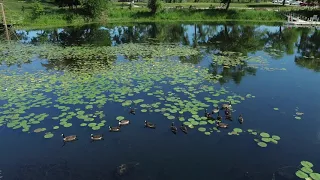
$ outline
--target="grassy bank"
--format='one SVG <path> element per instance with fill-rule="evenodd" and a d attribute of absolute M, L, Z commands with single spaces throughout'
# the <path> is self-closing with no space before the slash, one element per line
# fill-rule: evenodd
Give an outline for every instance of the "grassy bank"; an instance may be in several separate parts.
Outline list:
<path fill-rule="evenodd" d="M 111 11 L 106 18 L 106 16 L 90 22 L 91 23 L 99 22 L 102 23 L 127 22 L 155 22 L 178 21 L 194 21 L 205 21 L 209 22 L 220 21 L 233 21 L 270 22 L 283 22 L 285 19 L 278 12 L 272 11 L 243 10 L 231 10 L 227 11 L 221 10 L 213 10 L 209 9 L 201 10 L 189 10 L 185 9 L 175 10 L 171 10 L 167 9 L 160 13 L 153 15 L 146 9 L 132 10 L 130 11 L 126 9 L 118 9 L 115 11 Z M 27 16 L 19 23 L 19 27 L 26 28 L 24 27 L 34 28 L 64 26 L 74 25 L 78 25 L 88 23 L 84 18 L 79 15 L 72 15 L 72 17 L 67 17 L 70 16 L 66 13 L 52 13 L 50 14 L 46 14 L 34 19 L 28 16 Z"/>
<path fill-rule="evenodd" d="M 228 11 L 215 9 L 204 9 L 196 10 L 198 9 L 193 10 L 185 9 L 166 9 L 162 12 L 155 15 L 151 15 L 147 10 L 135 10 L 129 11 L 125 9 L 120 9 L 109 13 L 110 21 L 270 21 L 277 22 L 285 20 L 278 12 L 272 11 L 245 10 L 247 9 L 237 10 L 233 9 Z"/>
<path fill-rule="evenodd" d="M 201 8 L 207 7 L 217 7 L 220 3 L 166 3 L 162 12 L 152 15 L 146 7 L 146 3 L 137 3 L 137 7 L 133 8 L 130 10 L 127 3 L 114 3 L 108 12 L 104 12 L 100 17 L 93 21 L 88 22 L 81 14 L 80 10 L 70 10 L 67 8 L 59 8 L 51 3 L 43 3 L 44 9 L 43 14 L 35 18 L 31 16 L 32 4 L 25 2 L 8 2 L 6 5 L 6 11 L 8 22 L 14 24 L 18 24 L 18 28 L 33 28 L 58 27 L 101 22 L 99 23 L 138 22 L 166 22 L 170 21 L 191 22 L 199 21 L 214 22 L 214 21 L 221 22 L 231 21 L 254 22 L 282 22 L 287 20 L 278 12 L 271 9 L 276 8 L 280 6 L 263 3 L 232 3 L 231 8 L 227 12 L 223 9 L 194 9 L 184 8 L 180 9 L 172 8 L 168 8 L 171 7 L 180 6 L 187 7 L 191 5 Z M 253 7 L 251 6 L 266 7 L 270 9 L 242 9 L 238 7 Z M 289 7 L 281 7 L 285 9 Z"/>

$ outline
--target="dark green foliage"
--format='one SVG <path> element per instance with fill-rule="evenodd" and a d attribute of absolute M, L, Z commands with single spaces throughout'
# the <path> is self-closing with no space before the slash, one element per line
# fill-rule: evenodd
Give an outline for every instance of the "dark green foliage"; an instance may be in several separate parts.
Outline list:
<path fill-rule="evenodd" d="M 43 5 L 39 2 L 34 2 L 36 3 L 33 3 L 31 14 L 32 14 L 32 18 L 35 19 L 42 15 L 43 13 L 44 15 L 44 9 Z"/>
<path fill-rule="evenodd" d="M 105 0 L 82 0 L 81 2 L 84 15 L 86 15 L 88 17 L 93 19 L 98 17 L 99 16 L 100 16 L 107 6 L 107 1 Z"/>
<path fill-rule="evenodd" d="M 148 3 L 148 7 L 151 11 L 152 14 L 156 14 L 156 13 L 161 11 L 163 8 L 163 2 L 162 4 L 161 0 L 149 0 Z"/>

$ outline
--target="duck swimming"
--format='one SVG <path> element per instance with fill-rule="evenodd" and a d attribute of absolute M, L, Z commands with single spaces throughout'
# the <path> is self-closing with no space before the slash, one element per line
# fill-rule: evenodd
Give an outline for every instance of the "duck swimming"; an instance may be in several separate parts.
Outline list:
<path fill-rule="evenodd" d="M 238 118 L 239 123 L 241 124 L 245 121 L 244 120 L 242 116 L 242 114 L 240 114 Z"/>
<path fill-rule="evenodd" d="M 218 113 L 220 109 L 218 108 L 220 107 L 216 107 L 216 108 L 212 110 L 212 114 L 214 114 Z"/>
<path fill-rule="evenodd" d="M 135 115 L 135 109 L 130 107 L 130 109 L 129 113 Z"/>
<path fill-rule="evenodd" d="M 217 120 L 221 121 L 222 117 L 220 115 L 218 111 L 218 113 Z"/>
<path fill-rule="evenodd" d="M 225 114 L 225 115 L 229 115 L 230 113 L 229 109 L 227 108 L 226 107 Z"/>
<path fill-rule="evenodd" d="M 128 120 L 120 120 L 119 122 L 119 126 L 122 126 L 130 124 L 130 121 Z"/>
<path fill-rule="evenodd" d="M 183 123 L 180 127 L 180 128 L 186 135 L 188 133 L 188 129 L 187 128 Z"/>
<path fill-rule="evenodd" d="M 145 127 L 146 127 L 154 129 L 156 128 L 156 125 L 150 122 L 147 122 L 145 119 Z"/>
<path fill-rule="evenodd" d="M 72 135 L 66 136 L 62 133 L 61 135 L 63 138 L 63 143 L 64 141 L 63 147 L 67 141 L 68 142 L 69 142 L 78 140 L 76 135 Z"/>
<path fill-rule="evenodd" d="M 220 128 L 228 128 L 228 124 L 219 122 L 217 122 L 217 127 Z"/>
<path fill-rule="evenodd" d="M 232 107 L 231 102 L 231 100 L 228 104 L 223 104 L 222 107 L 224 109 L 230 108 L 229 109 Z"/>
<path fill-rule="evenodd" d="M 177 132 L 177 128 L 178 127 L 174 126 L 174 122 L 173 121 L 170 128 L 171 130 L 175 135 Z"/>
<path fill-rule="evenodd" d="M 102 134 L 96 135 L 91 134 L 91 142 L 94 141 L 103 140 L 103 135 Z"/>
<path fill-rule="evenodd" d="M 207 117 L 209 119 L 213 118 L 212 117 L 212 115 L 206 111 L 208 110 L 206 108 L 205 110 L 205 117 Z"/>
<path fill-rule="evenodd" d="M 232 121 L 232 117 L 230 113 L 229 115 L 227 115 L 226 114 L 225 119 L 228 120 Z"/>
<path fill-rule="evenodd" d="M 120 126 L 113 127 L 109 126 L 109 131 L 112 132 L 119 132 L 121 128 Z"/>

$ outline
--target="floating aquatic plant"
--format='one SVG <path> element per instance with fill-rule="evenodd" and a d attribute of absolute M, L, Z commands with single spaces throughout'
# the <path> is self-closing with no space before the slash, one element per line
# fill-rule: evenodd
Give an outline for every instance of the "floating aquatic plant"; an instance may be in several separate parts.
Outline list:
<path fill-rule="evenodd" d="M 38 128 L 33 131 L 36 133 L 42 132 L 47 130 L 46 129 L 46 128 Z"/>
<path fill-rule="evenodd" d="M 311 162 L 307 161 L 302 161 L 299 163 L 303 166 L 295 173 L 296 175 L 296 176 L 302 179 L 309 179 L 316 180 L 320 180 L 320 174 L 313 171 L 315 170 L 311 169 L 313 168 L 313 164 Z"/>
<path fill-rule="evenodd" d="M 46 132 L 48 133 L 45 133 L 44 138 L 48 139 L 53 137 L 54 135 L 54 134 L 50 132 Z"/>

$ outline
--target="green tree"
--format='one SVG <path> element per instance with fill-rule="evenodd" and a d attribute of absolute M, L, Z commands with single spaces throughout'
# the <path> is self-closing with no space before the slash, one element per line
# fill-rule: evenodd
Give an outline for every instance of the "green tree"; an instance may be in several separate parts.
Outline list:
<path fill-rule="evenodd" d="M 31 13 L 32 17 L 32 18 L 36 19 L 37 18 L 43 14 L 44 14 L 45 10 L 44 12 L 44 8 L 43 5 L 39 2 L 35 2 L 34 4 L 33 2 L 32 9 Z"/>
<path fill-rule="evenodd" d="M 84 14 L 90 18 L 94 19 L 95 18 L 101 15 L 104 10 L 106 9 L 107 5 L 107 1 L 105 0 L 82 0 L 81 2 Z"/>
<path fill-rule="evenodd" d="M 161 0 L 148 0 L 148 7 L 151 11 L 152 14 L 157 14 L 155 13 L 160 12 L 163 8 L 163 2 L 162 4 Z"/>

